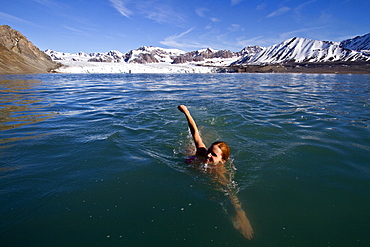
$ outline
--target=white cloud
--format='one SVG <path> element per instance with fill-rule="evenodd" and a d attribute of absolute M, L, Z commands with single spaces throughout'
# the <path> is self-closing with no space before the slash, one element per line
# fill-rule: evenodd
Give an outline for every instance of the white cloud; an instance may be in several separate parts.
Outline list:
<path fill-rule="evenodd" d="M 164 41 L 160 41 L 161 44 L 166 45 L 170 47 L 176 47 L 178 48 L 182 46 L 182 44 L 177 41 L 176 40 L 182 37 L 193 30 L 195 28 L 191 28 L 186 31 L 182 33 L 177 35 L 173 35 L 168 37 L 166 37 Z"/>
<path fill-rule="evenodd" d="M 144 17 L 148 19 L 153 20 L 159 23 L 180 23 L 184 21 L 182 14 L 172 8 L 172 6 L 164 4 L 160 1 L 152 0 L 153 1 L 149 1 L 137 2 L 137 6 L 136 6 L 139 13 L 140 14 L 144 15 Z"/>
<path fill-rule="evenodd" d="M 62 3 L 51 0 L 32 0 L 32 1 L 45 6 L 51 8 L 63 8 L 66 6 Z"/>
<path fill-rule="evenodd" d="M 228 29 L 229 31 L 234 32 L 243 31 L 245 30 L 241 25 L 237 24 L 232 24 Z"/>
<path fill-rule="evenodd" d="M 208 46 L 192 40 L 183 39 L 184 36 L 194 30 L 194 28 L 191 28 L 182 33 L 177 35 L 173 35 L 168 37 L 166 37 L 164 41 L 160 41 L 161 44 L 169 47 L 176 48 L 184 50 L 189 49 L 197 49 L 203 47 L 208 47 Z"/>
<path fill-rule="evenodd" d="M 145 18 L 155 21 L 159 23 L 176 23 L 183 22 L 184 20 L 183 16 L 177 11 L 173 9 L 173 7 L 158 0 L 150 0 L 142 1 L 138 0 L 134 1 L 128 0 L 109 0 L 114 8 L 125 17 L 130 18 L 134 15 L 141 15 Z M 130 5 L 130 9 L 126 6 Z"/>
<path fill-rule="evenodd" d="M 238 4 L 244 0 L 231 0 L 231 5 L 233 6 Z"/>
<path fill-rule="evenodd" d="M 313 31 L 322 29 L 326 27 L 327 26 L 319 26 L 321 27 L 316 27 L 306 28 L 294 30 L 288 32 L 282 33 L 280 35 L 281 42 L 284 40 L 294 37 L 298 36 L 306 38 L 313 35 L 309 35 L 309 33 Z"/>
<path fill-rule="evenodd" d="M 127 5 L 128 1 L 124 0 L 109 0 L 112 4 L 113 6 L 119 13 L 128 18 L 132 15 L 132 11 L 131 11 L 124 5 Z"/>
<path fill-rule="evenodd" d="M 293 37 L 297 37 L 297 36 L 306 38 L 313 35 L 316 36 L 315 31 L 325 28 L 325 26 L 320 26 L 322 27 L 317 27 L 298 29 L 283 33 L 279 33 L 278 35 L 269 37 L 267 38 L 263 36 L 258 36 L 247 39 L 243 37 L 241 37 L 237 38 L 237 43 L 236 41 L 237 46 L 244 47 L 256 45 L 264 46 L 267 47 L 273 45 L 278 44 L 284 41 Z M 309 34 L 312 33 L 312 35 Z"/>
<path fill-rule="evenodd" d="M 219 19 L 215 17 L 212 17 L 209 19 L 213 22 L 220 22 L 220 20 Z"/>
<path fill-rule="evenodd" d="M 305 6 L 315 2 L 318 0 L 311 0 L 306 2 L 302 4 L 300 4 L 297 8 L 296 6 L 295 11 L 297 14 L 301 14 L 300 13 Z"/>
<path fill-rule="evenodd" d="M 70 27 L 70 26 L 62 25 L 63 28 L 64 26 L 64 28 L 77 33 L 82 33 L 80 34 L 85 33 L 83 31 Z"/>
<path fill-rule="evenodd" d="M 195 11 L 197 15 L 201 17 L 205 17 L 205 12 L 207 12 L 210 10 L 206 8 L 197 8 Z"/>
<path fill-rule="evenodd" d="M 256 7 L 256 9 L 257 11 L 262 10 L 266 7 L 266 4 L 264 3 L 259 5 Z"/>
<path fill-rule="evenodd" d="M 269 18 L 270 18 L 282 15 L 290 11 L 292 9 L 288 7 L 283 7 L 273 12 L 266 17 Z"/>
<path fill-rule="evenodd" d="M 237 41 L 237 46 L 244 47 L 246 47 L 256 45 L 263 45 L 263 44 L 265 41 L 263 36 L 258 36 L 248 39 L 238 38 Z"/>
<path fill-rule="evenodd" d="M 1 19 L 11 22 L 17 22 L 27 24 L 32 26 L 41 27 L 39 26 L 38 25 L 26 20 L 20 18 L 3 12 L 0 12 L 0 19 Z"/>

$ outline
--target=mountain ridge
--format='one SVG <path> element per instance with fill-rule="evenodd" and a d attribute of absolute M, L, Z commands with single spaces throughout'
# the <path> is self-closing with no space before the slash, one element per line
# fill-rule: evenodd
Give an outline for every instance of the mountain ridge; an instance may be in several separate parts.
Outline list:
<path fill-rule="evenodd" d="M 342 47 L 339 42 L 313 40 L 305 38 L 293 37 L 295 38 L 288 39 L 278 44 L 273 45 L 264 49 L 253 56 L 247 58 L 245 57 L 232 64 L 256 65 L 277 64 L 294 62 L 299 63 L 305 62 L 312 63 L 334 62 L 343 61 L 370 61 L 370 56 L 367 55 L 360 51 L 352 50 Z M 351 44 L 350 40 L 347 44 Z M 366 35 L 370 37 L 370 34 Z"/>
<path fill-rule="evenodd" d="M 7 74 L 30 73 L 46 73 L 57 67 L 57 65 L 50 57 L 40 50 L 22 34 L 20 32 L 13 29 L 7 25 L 0 25 L 0 74 Z"/>
<path fill-rule="evenodd" d="M 359 51 L 364 51 L 367 53 L 369 53 L 370 49 L 370 33 L 362 36 L 357 36 L 354 38 L 345 40 L 341 42 L 340 41 L 340 46 L 346 49 L 354 50 Z"/>
<path fill-rule="evenodd" d="M 193 63 L 199 65 L 232 66 L 241 65 L 245 66 L 250 65 L 267 65 L 291 63 L 319 63 L 342 62 L 370 62 L 370 33 L 362 36 L 357 36 L 352 39 L 348 39 L 341 42 L 323 41 L 297 37 L 290 38 L 282 42 L 268 47 L 252 46 L 246 47 L 236 53 L 229 50 L 215 50 L 208 48 L 187 52 L 176 49 L 168 49 L 150 46 L 143 46 L 125 53 L 114 50 L 104 53 L 79 53 L 74 54 L 57 52 L 49 49 L 44 52 L 49 55 L 56 61 L 67 61 L 104 62 L 149 64 L 152 63 L 168 63 L 172 64 Z"/>

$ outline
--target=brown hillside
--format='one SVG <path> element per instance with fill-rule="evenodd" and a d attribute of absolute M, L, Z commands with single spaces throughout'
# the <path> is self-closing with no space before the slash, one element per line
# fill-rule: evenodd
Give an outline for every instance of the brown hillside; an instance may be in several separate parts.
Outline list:
<path fill-rule="evenodd" d="M 19 32 L 6 25 L 0 25 L 0 74 L 9 74 L 32 73 L 46 73 L 50 71 L 56 67 L 56 63 L 52 61 L 48 55 L 41 51 L 31 42 L 23 35 Z"/>

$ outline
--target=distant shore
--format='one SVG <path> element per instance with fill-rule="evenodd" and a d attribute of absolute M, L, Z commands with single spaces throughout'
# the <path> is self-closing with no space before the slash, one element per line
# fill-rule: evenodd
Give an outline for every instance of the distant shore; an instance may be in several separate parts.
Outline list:
<path fill-rule="evenodd" d="M 343 62 L 321 63 L 290 63 L 280 64 L 258 65 L 237 65 L 223 66 L 200 64 L 177 64 L 175 65 L 167 63 L 135 64 L 106 63 L 90 62 L 69 62 L 65 64 L 58 63 L 54 68 L 47 71 L 50 73 L 73 74 L 104 73 L 116 74 L 127 73 L 165 73 L 169 74 L 190 73 L 301 73 L 324 74 L 370 74 L 370 62 Z M 40 73 L 40 71 L 35 71 L 33 72 L 29 70 L 19 71 L 9 71 L 5 72 L 0 70 L 0 75 L 11 74 L 25 74 Z"/>
<path fill-rule="evenodd" d="M 332 74 L 370 74 L 370 62 L 333 62 L 331 63 L 290 63 L 271 65 L 273 64 L 265 65 L 233 65 L 225 67 L 219 68 L 219 72 L 232 73 L 314 73 L 323 74 L 327 73 Z"/>
<path fill-rule="evenodd" d="M 53 71 L 56 73 L 168 73 L 172 74 L 183 73 L 306 73 L 329 74 L 370 74 L 370 62 L 343 62 L 321 63 L 288 63 L 280 64 L 258 65 L 240 65 L 220 66 L 202 63 L 194 64 L 195 63 L 183 64 L 155 63 L 143 64 L 132 64 L 110 63 L 86 62 L 72 62 L 70 61 L 63 65 L 59 64 L 59 68 Z"/>

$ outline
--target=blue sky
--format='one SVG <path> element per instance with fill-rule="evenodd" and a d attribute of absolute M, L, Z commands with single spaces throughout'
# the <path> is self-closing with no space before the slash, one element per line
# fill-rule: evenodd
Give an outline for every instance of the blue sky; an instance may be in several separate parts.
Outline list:
<path fill-rule="evenodd" d="M 214 49 L 228 49 L 232 51 L 239 51 L 244 47 L 252 45 L 269 46 L 275 44 L 292 37 L 301 37 L 320 40 L 340 41 L 370 32 L 370 0 L 207 0 L 0 0 L 0 24 L 8 25 L 24 34 L 27 38 L 42 50 L 51 49 L 58 51 L 74 53 L 81 51 L 86 52 L 107 52 L 111 50 L 118 50 L 124 53 L 142 46 L 156 46 L 164 48 L 174 48 L 189 51 L 210 47 Z"/>

